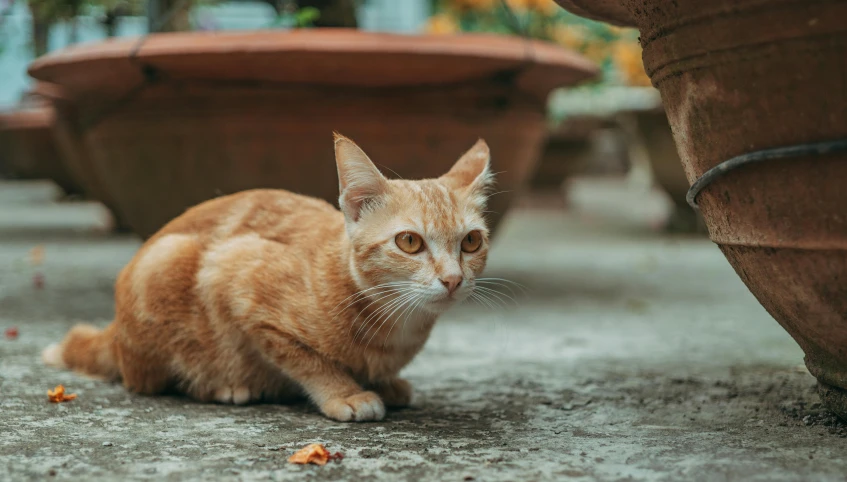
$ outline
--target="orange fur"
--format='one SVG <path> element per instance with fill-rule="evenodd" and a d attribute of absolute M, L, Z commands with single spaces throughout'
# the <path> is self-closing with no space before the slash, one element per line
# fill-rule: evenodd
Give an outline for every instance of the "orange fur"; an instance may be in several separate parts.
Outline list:
<path fill-rule="evenodd" d="M 336 134 L 335 145 L 341 192 L 341 212 L 323 201 L 279 190 L 253 190 L 211 200 L 186 211 L 146 242 L 119 276 L 116 285 L 116 317 L 103 332 L 86 325 L 74 328 L 60 345 L 45 349 L 44 358 L 47 363 L 110 379 L 121 379 L 128 389 L 145 395 L 177 390 L 204 402 L 245 403 L 252 401 L 283 401 L 306 395 L 328 416 L 339 421 L 382 419 L 386 406 L 408 405 L 412 388 L 397 374 L 421 350 L 439 313 L 471 294 L 475 279 L 485 267 L 488 242 L 484 220 L 485 192 L 490 183 L 488 147 L 481 140 L 442 178 L 416 181 L 385 179 L 353 141 Z M 395 235 L 410 230 L 422 236 L 427 249 L 410 255 L 397 247 Z M 482 232 L 483 246 L 473 254 L 461 251 L 461 242 L 472 229 Z"/>

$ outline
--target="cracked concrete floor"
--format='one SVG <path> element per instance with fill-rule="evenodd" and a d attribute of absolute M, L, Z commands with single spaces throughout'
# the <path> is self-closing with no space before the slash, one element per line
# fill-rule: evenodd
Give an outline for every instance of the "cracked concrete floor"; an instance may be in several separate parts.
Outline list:
<path fill-rule="evenodd" d="M 17 340 L 0 339 L 0 480 L 480 480 L 843 480 L 847 471 L 847 428 L 819 406 L 813 379 L 802 366 L 802 352 L 751 296 L 713 245 L 705 239 L 669 239 L 641 230 L 561 211 L 522 211 L 512 214 L 492 252 L 488 274 L 521 282 L 527 289 L 512 307 L 496 309 L 470 305 L 457 308 L 441 320 L 426 348 L 404 374 L 418 389 L 413 409 L 392 412 L 382 423 L 342 424 L 323 419 L 309 405 L 235 407 L 199 404 L 176 397 L 149 398 L 131 395 L 118 386 L 42 367 L 37 359 L 41 348 L 59 337 L 78 319 L 105 325 L 112 314 L 112 283 L 118 271 L 140 244 L 135 238 L 104 234 L 104 213 L 99 206 L 82 203 L 53 204 L 51 188 L 42 184 L 1 183 L 0 188 L 0 329 L 19 328 Z M 323 467 L 287 465 L 286 457 L 300 446 L 320 441 L 347 458 Z M 62 382 L 80 398 L 66 404 L 48 404 L 45 391 Z M 35 245 L 44 245 L 44 265 L 33 267 L 28 254 Z M 35 274 L 43 274 L 44 286 L 38 290 L 32 281 Z"/>

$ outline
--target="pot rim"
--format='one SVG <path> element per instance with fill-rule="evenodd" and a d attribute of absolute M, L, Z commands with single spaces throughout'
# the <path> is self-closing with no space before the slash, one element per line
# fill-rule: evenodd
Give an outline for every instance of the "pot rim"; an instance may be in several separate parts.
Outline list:
<path fill-rule="evenodd" d="M 116 39 L 70 47 L 44 56 L 34 61 L 27 70 L 32 77 L 68 88 L 75 94 L 95 93 L 104 88 L 121 86 L 125 90 L 145 80 L 141 67 L 152 67 L 170 78 L 185 79 L 206 79 L 337 86 L 393 87 L 449 84 L 476 80 L 511 71 L 517 73 L 517 84 L 530 93 L 545 95 L 557 87 L 573 85 L 596 77 L 600 71 L 594 63 L 574 52 L 548 42 L 488 34 L 438 35 L 413 35 L 367 32 L 351 29 L 310 29 L 293 31 L 199 32 L 152 34 L 144 39 L 140 37 Z"/>
<path fill-rule="evenodd" d="M 555 0 L 562 8 L 578 16 L 593 20 L 604 22 L 613 25 L 623 27 L 635 27 L 636 24 L 631 14 L 625 5 L 619 0 Z"/>
<path fill-rule="evenodd" d="M 37 106 L 35 107 L 28 107 L 6 112 L 0 112 L 0 130 L 33 130 L 49 128 L 53 123 L 55 114 L 52 108 L 45 106 Z"/>

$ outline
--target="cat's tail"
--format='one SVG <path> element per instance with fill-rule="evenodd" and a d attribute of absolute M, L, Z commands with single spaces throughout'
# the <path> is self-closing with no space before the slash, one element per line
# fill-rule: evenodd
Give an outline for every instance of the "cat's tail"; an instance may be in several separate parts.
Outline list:
<path fill-rule="evenodd" d="M 47 347 L 42 353 L 42 359 L 47 366 L 69 369 L 99 378 L 112 379 L 118 379 L 120 373 L 116 362 L 114 336 L 115 325 L 111 324 L 103 330 L 87 324 L 80 324 L 72 328 L 61 343 L 55 343 Z"/>

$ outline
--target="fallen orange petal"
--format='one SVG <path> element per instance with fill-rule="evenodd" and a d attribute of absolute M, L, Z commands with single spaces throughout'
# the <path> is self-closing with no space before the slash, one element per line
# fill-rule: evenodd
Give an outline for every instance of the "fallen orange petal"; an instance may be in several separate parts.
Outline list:
<path fill-rule="evenodd" d="M 33 265 L 37 266 L 41 265 L 44 259 L 44 248 L 41 244 L 31 249 L 30 254 L 31 261 Z"/>
<path fill-rule="evenodd" d="M 306 446 L 289 457 L 288 462 L 295 464 L 308 464 L 310 463 L 321 466 L 326 465 L 332 456 L 322 444 L 315 443 Z"/>
<path fill-rule="evenodd" d="M 65 389 L 63 385 L 58 385 L 52 390 L 47 391 L 49 401 L 52 403 L 59 403 L 73 400 L 77 398 L 77 394 L 65 394 Z"/>

